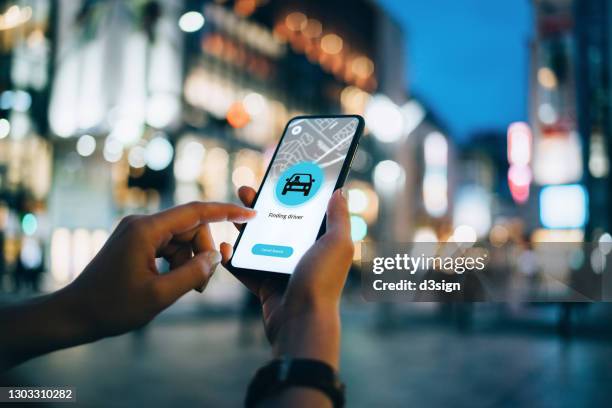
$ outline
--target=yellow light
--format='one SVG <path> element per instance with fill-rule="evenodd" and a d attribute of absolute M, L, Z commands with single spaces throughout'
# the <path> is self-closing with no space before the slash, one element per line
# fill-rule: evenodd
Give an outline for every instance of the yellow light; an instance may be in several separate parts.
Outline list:
<path fill-rule="evenodd" d="M 322 25 L 318 20 L 314 19 L 308 19 L 305 27 L 302 31 L 305 36 L 312 39 L 312 38 L 316 38 L 320 36 L 322 32 Z"/>
<path fill-rule="evenodd" d="M 354 59 L 351 64 L 351 71 L 358 77 L 364 79 L 368 77 L 373 74 L 374 70 L 374 65 L 372 61 L 368 58 L 364 56 L 361 56 Z"/>
<path fill-rule="evenodd" d="M 531 238 L 532 243 L 543 243 L 547 244 L 553 242 L 579 243 L 584 240 L 584 234 L 583 230 L 579 229 L 554 229 L 537 229 L 532 233 Z"/>
<path fill-rule="evenodd" d="M 0 15 L 0 30 L 8 30 L 16 27 L 26 22 L 31 18 L 32 14 L 32 9 L 28 6 L 20 9 L 20 6 L 14 5 L 9 7 L 5 13 Z"/>
<path fill-rule="evenodd" d="M 307 18 L 303 13 L 299 12 L 293 12 L 286 16 L 285 22 L 287 27 L 288 28 L 293 31 L 299 31 L 305 29 L 307 25 Z"/>
<path fill-rule="evenodd" d="M 372 224 L 377 220 L 379 207 L 379 199 L 377 194 L 369 183 L 361 181 L 353 180 L 345 187 L 348 191 L 348 196 L 349 212 L 360 215 L 368 224 Z"/>
<path fill-rule="evenodd" d="M 44 32 L 40 29 L 36 29 L 31 32 L 27 39 L 27 43 L 30 48 L 34 48 L 40 46 L 44 44 L 45 38 Z"/>
<path fill-rule="evenodd" d="M 348 191 L 348 201 L 349 211 L 352 213 L 361 213 L 368 208 L 368 198 L 366 194 L 363 190 L 357 188 L 353 188 Z"/>
<path fill-rule="evenodd" d="M 538 71 L 537 77 L 540 84 L 544 87 L 548 89 L 553 89 L 557 87 L 558 83 L 556 75 L 550 68 L 546 67 L 541 67 Z"/>
<path fill-rule="evenodd" d="M 415 232 L 413 240 L 420 243 L 425 242 L 435 243 L 439 241 L 435 230 L 430 227 L 419 227 Z"/>
<path fill-rule="evenodd" d="M 371 96 L 370 94 L 354 86 L 348 86 L 342 90 L 340 97 L 341 105 L 345 113 L 362 114 L 365 110 L 367 104 Z"/>
<path fill-rule="evenodd" d="M 507 243 L 509 238 L 509 232 L 507 228 L 500 224 L 494 226 L 491 230 L 489 234 L 489 239 L 492 244 L 496 247 L 500 247 Z"/>
<path fill-rule="evenodd" d="M 328 54 L 334 55 L 340 53 L 343 47 L 343 42 L 342 38 L 335 34 L 327 34 L 321 38 L 321 46 L 322 50 Z"/>

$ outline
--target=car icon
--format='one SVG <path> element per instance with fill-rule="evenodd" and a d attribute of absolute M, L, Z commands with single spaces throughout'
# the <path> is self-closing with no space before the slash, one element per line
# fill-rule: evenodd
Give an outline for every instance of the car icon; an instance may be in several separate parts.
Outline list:
<path fill-rule="evenodd" d="M 315 181 L 310 174 L 300 173 L 296 173 L 287 178 L 281 194 L 285 195 L 289 192 L 302 192 L 304 196 L 308 196 L 311 190 L 312 186 Z"/>

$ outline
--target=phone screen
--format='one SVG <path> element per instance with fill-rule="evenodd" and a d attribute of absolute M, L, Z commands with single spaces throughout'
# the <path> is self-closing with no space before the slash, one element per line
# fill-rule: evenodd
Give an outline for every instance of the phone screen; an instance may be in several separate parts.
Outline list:
<path fill-rule="evenodd" d="M 351 146 L 359 128 L 359 119 L 355 117 L 332 117 L 330 118 L 296 118 L 289 123 L 262 185 L 254 207 L 257 211 L 256 217 L 248 222 L 239 240 L 232 259 L 232 267 L 291 274 L 301 258 L 316 240 L 326 209 L 342 170 Z"/>

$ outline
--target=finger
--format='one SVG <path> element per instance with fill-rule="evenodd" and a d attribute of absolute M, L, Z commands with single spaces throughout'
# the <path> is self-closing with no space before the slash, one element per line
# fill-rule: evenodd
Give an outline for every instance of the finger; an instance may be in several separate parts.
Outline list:
<path fill-rule="evenodd" d="M 256 195 L 256 191 L 252 188 L 247 186 L 241 186 L 238 191 L 238 196 L 241 201 L 244 205 L 251 208 Z M 235 227 L 240 231 L 244 228 L 244 224 L 234 223 Z"/>
<path fill-rule="evenodd" d="M 203 252 L 215 250 L 214 240 L 212 236 L 209 224 L 204 224 L 198 228 L 196 233 L 192 241 L 192 245 L 193 251 L 196 254 Z"/>
<path fill-rule="evenodd" d="M 332 196 L 328 205 L 326 220 L 326 232 L 315 244 L 303 258 L 307 258 L 311 250 L 315 254 L 320 251 L 332 251 L 335 255 L 338 266 L 346 262 L 350 263 L 354 255 L 354 246 L 351 235 L 351 231 L 350 218 L 347 201 L 339 189 Z M 344 271 L 344 268 L 335 268 L 339 271 Z"/>
<path fill-rule="evenodd" d="M 232 245 L 226 242 L 222 242 L 220 246 L 220 251 L 222 255 L 222 264 L 225 265 L 228 263 L 233 253 L 233 249 Z"/>
<path fill-rule="evenodd" d="M 171 239 L 168 243 L 163 245 L 157 252 L 161 256 L 166 257 L 166 253 L 170 252 L 174 248 L 186 245 L 190 246 L 195 254 L 206 251 L 215 249 L 215 245 L 210 230 L 209 224 L 203 224 L 192 229 L 171 237 Z"/>
<path fill-rule="evenodd" d="M 191 243 L 194 239 L 196 236 L 201 225 L 196 226 L 196 227 L 176 235 L 172 236 L 171 241 L 173 243 L 177 243 L 182 244 Z"/>
<path fill-rule="evenodd" d="M 156 257 L 162 257 L 168 259 L 178 251 L 183 245 L 183 244 L 172 241 L 171 241 L 166 244 L 159 247 L 156 252 Z"/>
<path fill-rule="evenodd" d="M 233 204 L 221 203 L 210 203 L 195 202 L 175 207 L 161 212 L 152 216 L 151 219 L 156 227 L 157 231 L 165 237 L 168 235 L 174 236 L 190 230 L 203 223 L 224 221 L 227 220 L 235 222 L 245 222 L 250 219 L 255 215 L 255 211 L 244 207 Z"/>
<path fill-rule="evenodd" d="M 257 296 L 259 295 L 261 280 L 256 278 L 252 276 L 248 276 L 243 273 L 235 272 L 232 271 L 232 274 L 249 290 Z M 222 256 L 222 262 L 226 267 L 233 253 L 233 249 L 232 245 L 226 242 L 223 242 L 220 247 L 220 249 Z"/>
<path fill-rule="evenodd" d="M 251 206 L 256 195 L 256 191 L 252 188 L 247 186 L 243 186 L 239 188 L 238 192 L 238 196 L 241 201 L 245 206 L 249 207 Z"/>
<path fill-rule="evenodd" d="M 192 257 L 192 249 L 188 246 L 180 246 L 175 252 L 168 256 L 163 257 L 169 262 L 170 269 L 174 269 L 179 267 L 183 265 L 189 261 Z"/>
<path fill-rule="evenodd" d="M 185 246 L 192 247 L 193 252 L 198 253 L 203 251 L 199 250 L 197 252 L 194 243 L 195 240 L 200 240 L 199 234 L 199 230 L 209 224 L 204 224 L 171 237 L 169 241 L 161 244 L 157 249 L 156 256 L 159 257 L 169 258 L 177 251 Z M 215 249 L 214 245 L 207 249 Z"/>
<path fill-rule="evenodd" d="M 180 297 L 192 289 L 203 290 L 217 267 L 221 259 L 220 253 L 216 251 L 209 251 L 194 256 L 190 261 L 166 274 L 161 275 L 153 281 L 152 287 L 156 301 L 160 307 L 164 308 L 172 304 Z"/>
<path fill-rule="evenodd" d="M 351 239 L 350 217 L 348 208 L 348 204 L 341 190 L 337 190 L 332 196 L 328 204 L 326 222 L 326 235 L 333 235 L 335 239 Z"/>

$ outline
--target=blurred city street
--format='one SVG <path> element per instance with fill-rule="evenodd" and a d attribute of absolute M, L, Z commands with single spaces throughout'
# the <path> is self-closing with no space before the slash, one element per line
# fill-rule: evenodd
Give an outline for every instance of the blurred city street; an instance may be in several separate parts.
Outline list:
<path fill-rule="evenodd" d="M 550 306 L 501 312 L 506 306 L 499 304 L 477 305 L 473 325 L 463 329 L 453 323 L 452 312 L 431 307 L 405 306 L 392 327 L 377 328 L 375 304 L 345 304 L 342 361 L 343 378 L 347 385 L 348 404 L 353 407 L 394 406 L 443 407 L 555 407 L 606 406 L 612 395 L 612 328 L 600 329 L 597 320 L 612 318 L 612 307 L 595 306 L 581 312 L 577 327 L 581 334 L 565 340 L 556 335 L 556 310 Z M 193 312 L 185 313 L 178 304 L 142 331 L 51 354 L 31 361 L 9 372 L 3 383 L 26 385 L 70 385 L 76 387 L 78 402 L 84 406 L 159 406 L 240 406 L 246 387 L 253 373 L 270 355 L 259 325 L 252 343 L 244 344 L 239 341 L 240 325 L 233 315 L 219 314 L 206 317 Z"/>
<path fill-rule="evenodd" d="M 294 266 L 313 241 L 323 215 L 303 214 L 306 197 L 332 191 L 350 166 L 345 188 L 355 252 L 343 301 L 342 371 L 350 407 L 588 407 L 609 406 L 612 399 L 612 249 L 612 6 L 610 0 L 521 0 L 512 2 L 351 0 L 0 0 L 0 307 L 72 286 L 126 216 L 149 215 L 189 202 L 239 203 L 238 188 L 261 186 L 282 135 L 296 130 L 293 151 L 271 166 L 279 175 L 304 164 L 308 170 L 334 164 L 338 173 L 297 170 L 274 198 L 260 229 L 243 249 L 258 270 L 274 271 L 284 260 Z M 4 374 L 2 385 L 76 386 L 78 403 L 89 407 L 240 406 L 254 371 L 270 359 L 270 347 L 262 337 L 258 299 L 247 296 L 245 288 L 225 270 L 215 274 L 202 296 L 191 291 L 142 330 L 36 358 Z M 400 290 L 378 291 L 366 277 L 381 280 L 398 271 L 385 265 L 401 254 L 422 260 L 446 257 L 452 264 L 415 267 L 410 276 L 443 279 L 448 288 L 469 286 L 459 295 L 448 289 L 412 298 Z M 170 255 L 151 250 L 147 270 L 156 278 L 179 267 L 167 258 L 199 256 L 196 243 Z M 321 137 L 321 126 L 289 126 L 297 115 L 319 124 L 340 115 L 352 118 L 351 136 L 340 126 Z M 214 243 L 235 243 L 239 232 L 229 221 L 209 224 Z M 476 274 L 465 270 L 467 256 L 487 262 Z M 310 231 L 274 223 L 301 219 Z M 379 272 L 370 273 L 374 258 L 386 263 Z M 28 328 L 61 329 L 39 321 Z M 306 145 L 321 154 L 299 156 Z"/>

